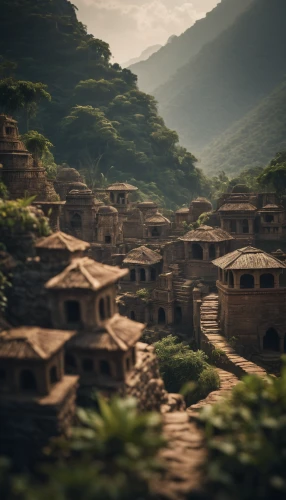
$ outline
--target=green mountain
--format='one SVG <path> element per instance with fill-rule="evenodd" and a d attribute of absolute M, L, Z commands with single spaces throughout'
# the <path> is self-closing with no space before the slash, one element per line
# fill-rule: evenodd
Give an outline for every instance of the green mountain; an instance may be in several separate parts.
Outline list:
<path fill-rule="evenodd" d="M 241 15 L 229 29 L 224 32 L 211 43 L 203 47 L 199 54 L 177 72 L 175 76 L 155 92 L 155 96 L 160 103 L 159 109 L 168 126 L 176 128 L 183 143 L 187 147 L 191 146 L 198 155 L 213 140 L 218 137 L 254 108 L 262 99 L 267 97 L 283 80 L 286 70 L 285 48 L 286 44 L 286 27 L 285 0 L 255 0 L 245 13 Z"/>
<path fill-rule="evenodd" d="M 227 28 L 232 25 L 236 18 L 247 9 L 253 0 L 223 0 L 217 6 L 202 19 L 198 21 L 181 35 L 177 37 L 173 37 L 168 44 L 163 47 L 146 61 L 131 65 L 129 69 L 138 76 L 138 81 L 139 87 L 142 91 L 153 93 L 157 87 L 167 82 L 171 76 L 175 74 L 177 70 L 189 62 L 191 58 L 198 54 L 204 45 L 212 41 Z"/>
<path fill-rule="evenodd" d="M 286 146 L 286 78 L 283 83 L 264 99 L 251 111 L 237 123 L 221 136 L 210 144 L 202 154 L 200 166 L 209 173 L 216 174 L 220 169 L 232 175 L 249 166 L 266 166 L 278 151 L 285 150 Z"/>
<path fill-rule="evenodd" d="M 30 121 L 30 128 L 45 134 L 55 146 L 53 152 L 58 163 L 66 162 L 74 167 L 83 169 L 94 182 L 107 177 L 110 182 L 117 179 L 137 183 L 147 196 L 151 194 L 168 205 L 182 204 L 201 191 L 201 176 L 194 166 L 195 158 L 179 145 L 176 132 L 169 130 L 158 115 L 154 98 L 138 90 L 135 76 L 130 71 L 110 62 L 111 56 L 108 44 L 87 34 L 86 29 L 77 19 L 75 6 L 67 0 L 1 0 L 0 33 L 0 54 L 3 63 L 0 68 L 2 78 L 8 76 L 6 61 L 14 61 L 17 65 L 13 76 L 20 79 L 46 83 L 52 96 L 52 102 L 41 106 L 38 115 Z M 19 123 L 24 132 L 26 121 Z"/>

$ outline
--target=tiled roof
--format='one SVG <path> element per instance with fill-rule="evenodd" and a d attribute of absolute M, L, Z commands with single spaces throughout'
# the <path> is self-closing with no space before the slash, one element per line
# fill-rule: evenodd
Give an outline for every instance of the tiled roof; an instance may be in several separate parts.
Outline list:
<path fill-rule="evenodd" d="M 127 255 L 123 261 L 123 263 L 128 264 L 141 264 L 150 265 L 155 264 L 161 261 L 162 260 L 162 256 L 158 253 L 150 249 L 145 246 L 141 246 L 130 251 Z"/>
<path fill-rule="evenodd" d="M 25 360 L 34 359 L 48 359 L 60 349 L 76 332 L 47 329 L 36 327 L 26 326 L 28 327 L 11 328 L 13 329 L 2 331 L 0 334 L 0 358 L 25 359 Z"/>
<path fill-rule="evenodd" d="M 108 191 L 137 191 L 138 189 L 138 188 L 134 186 L 127 183 L 123 183 L 117 182 L 108 187 L 107 190 Z"/>
<path fill-rule="evenodd" d="M 261 269 L 279 269 L 286 268 L 286 264 L 282 263 L 281 261 L 261 250 L 250 246 L 248 246 L 235 251 L 228 254 L 212 261 L 214 265 L 222 269 L 228 270 Z"/>
<path fill-rule="evenodd" d="M 233 240 L 233 237 L 228 233 L 222 229 L 218 228 L 214 228 L 206 225 L 203 225 L 198 228 L 187 233 L 187 234 L 180 238 L 180 240 L 190 242 L 220 242 L 224 241 Z"/>
<path fill-rule="evenodd" d="M 191 211 L 190 210 L 188 207 L 184 207 L 179 209 L 174 213 L 179 214 L 187 214 Z"/>
<path fill-rule="evenodd" d="M 72 263 L 60 274 L 48 281 L 48 283 L 44 286 L 49 289 L 69 289 L 73 288 L 78 289 L 88 289 L 96 291 L 106 286 L 114 283 L 124 276 L 128 274 L 128 269 L 121 269 L 115 266 L 110 266 L 99 263 L 85 256 L 84 258 L 74 259 Z"/>
<path fill-rule="evenodd" d="M 170 221 L 160 213 L 158 212 L 146 218 L 145 222 L 148 224 L 170 224 Z"/>
<path fill-rule="evenodd" d="M 89 248 L 90 244 L 74 237 L 63 232 L 59 231 L 48 236 L 38 241 L 35 245 L 36 248 L 40 248 L 58 250 L 67 250 L 70 252 L 83 251 Z"/>
<path fill-rule="evenodd" d="M 71 342 L 72 346 L 78 348 L 92 350 L 94 349 L 99 350 L 99 349 L 111 351 L 119 350 L 126 351 L 131 347 L 135 345 L 140 338 L 145 327 L 145 325 L 129 319 L 116 313 L 113 317 L 106 321 L 103 328 L 90 333 L 80 334 L 74 337 Z"/>
<path fill-rule="evenodd" d="M 257 209 L 255 206 L 249 203 L 245 203 L 241 202 L 242 203 L 237 202 L 239 203 L 227 203 L 221 206 L 218 210 L 218 212 L 231 211 L 229 212 L 238 211 L 256 211 Z"/>
<path fill-rule="evenodd" d="M 264 206 L 263 206 L 262 210 L 273 210 L 278 211 L 276 210 L 283 211 L 284 211 L 284 207 L 283 206 L 279 206 L 275 204 L 268 204 Z"/>

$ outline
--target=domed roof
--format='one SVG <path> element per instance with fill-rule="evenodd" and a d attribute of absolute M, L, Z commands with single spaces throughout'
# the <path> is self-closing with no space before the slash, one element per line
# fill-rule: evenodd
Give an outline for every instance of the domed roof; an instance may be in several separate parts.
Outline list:
<path fill-rule="evenodd" d="M 179 209 L 174 213 L 179 214 L 189 214 L 189 208 L 187 207 L 183 207 Z"/>
<path fill-rule="evenodd" d="M 72 182 L 81 181 L 81 176 L 79 172 L 74 168 L 67 167 L 63 167 L 58 173 L 56 179 L 57 181 L 61 181 Z"/>
<path fill-rule="evenodd" d="M 282 262 L 274 257 L 259 249 L 249 246 L 237 250 L 217 259 L 213 261 L 213 264 L 222 269 L 227 270 L 239 270 L 270 269 L 281 269 L 286 268 L 286 264 Z"/>
<path fill-rule="evenodd" d="M 204 225 L 198 228 L 198 229 L 190 231 L 187 234 L 180 238 L 180 240 L 188 242 L 220 242 L 224 241 L 233 240 L 233 237 L 228 233 L 220 228 L 214 228 L 210 226 Z"/>
<path fill-rule="evenodd" d="M 76 181 L 71 183 L 70 182 L 69 189 L 68 193 L 69 192 L 72 190 L 74 190 L 83 191 L 88 189 L 87 185 L 82 182 Z"/>
<path fill-rule="evenodd" d="M 70 191 L 69 191 L 67 196 L 72 195 L 76 195 L 80 196 L 85 195 L 92 195 L 92 191 L 86 187 L 85 189 L 73 189 Z"/>
<path fill-rule="evenodd" d="M 156 224 L 171 224 L 169 220 L 160 213 L 158 212 L 156 212 L 156 213 L 150 216 L 145 220 L 146 224 L 151 224 L 149 225 Z"/>
<path fill-rule="evenodd" d="M 138 208 L 157 208 L 158 205 L 155 202 L 151 201 L 145 201 L 143 202 L 139 202 L 137 205 Z"/>
<path fill-rule="evenodd" d="M 162 257 L 159 253 L 152 250 L 145 246 L 141 246 L 132 250 L 128 253 L 123 261 L 123 263 L 128 264 L 141 264 L 150 265 L 155 264 L 161 261 Z"/>
<path fill-rule="evenodd" d="M 100 206 L 98 210 L 98 214 L 100 215 L 104 215 L 117 214 L 118 212 L 119 211 L 115 208 L 111 206 L 107 206 L 103 205 L 105 206 Z"/>
<path fill-rule="evenodd" d="M 212 208 L 212 205 L 210 201 L 206 198 L 202 197 L 198 197 L 191 202 L 190 207 L 192 207 L 194 205 L 201 205 L 205 207 L 206 209 L 210 209 L 211 212 Z"/>

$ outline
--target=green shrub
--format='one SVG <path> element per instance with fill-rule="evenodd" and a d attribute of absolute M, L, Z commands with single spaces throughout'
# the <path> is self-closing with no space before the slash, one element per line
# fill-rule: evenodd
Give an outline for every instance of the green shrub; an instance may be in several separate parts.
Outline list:
<path fill-rule="evenodd" d="M 220 349 L 217 348 L 212 350 L 210 358 L 212 364 L 216 365 L 220 365 L 227 362 L 227 358 L 225 352 L 221 349 Z"/>
<path fill-rule="evenodd" d="M 198 381 L 198 387 L 200 399 L 204 399 L 210 392 L 217 390 L 220 386 L 220 381 L 219 376 L 216 370 L 212 367 L 206 367 L 199 376 Z"/>
<path fill-rule="evenodd" d="M 201 350 L 195 351 L 191 350 L 189 345 L 186 345 L 180 342 L 177 337 L 170 335 L 154 344 L 156 353 L 159 359 L 160 371 L 165 383 L 166 389 L 170 392 L 179 392 L 184 385 L 192 381 L 197 382 L 197 388 L 194 396 L 196 400 L 200 399 L 200 376 L 202 384 L 202 392 L 205 396 L 209 379 L 210 385 L 210 391 L 219 388 L 219 379 L 211 376 L 211 371 L 213 371 L 207 362 L 207 355 Z M 185 395 L 188 404 L 192 404 L 194 398 L 190 398 L 190 395 Z M 210 373 L 206 374 L 209 369 Z"/>
<path fill-rule="evenodd" d="M 140 289 L 136 291 L 136 295 L 140 298 L 144 300 L 148 300 L 150 297 L 150 291 L 148 289 L 144 288 L 142 289 Z"/>
<path fill-rule="evenodd" d="M 234 500 L 250 500 L 254 499 L 269 500 L 281 500 L 286 498 L 286 365 L 282 370 L 281 377 L 277 378 L 269 376 L 263 379 L 256 376 L 248 376 L 233 389 L 230 397 L 214 406 L 206 408 L 201 412 L 200 419 L 206 430 L 209 458 L 207 466 L 207 473 L 210 487 L 215 499 Z"/>

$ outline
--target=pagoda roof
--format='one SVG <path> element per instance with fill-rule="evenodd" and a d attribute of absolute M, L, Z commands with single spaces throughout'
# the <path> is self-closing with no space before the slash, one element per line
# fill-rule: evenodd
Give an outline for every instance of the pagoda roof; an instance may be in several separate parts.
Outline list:
<path fill-rule="evenodd" d="M 286 264 L 285 264 L 273 256 L 268 254 L 262 250 L 249 246 L 234 251 L 219 258 L 212 261 L 214 265 L 224 270 L 243 270 L 266 269 L 281 269 L 286 268 Z"/>
<path fill-rule="evenodd" d="M 59 232 L 54 233 L 47 237 L 43 238 L 35 244 L 35 248 L 40 249 L 63 250 L 68 250 L 69 252 L 84 251 L 90 247 L 89 243 L 76 238 L 61 231 L 57 231 Z"/>
<path fill-rule="evenodd" d="M 155 264 L 161 261 L 162 257 L 159 253 L 154 251 L 150 249 L 145 246 L 141 246 L 139 247 L 134 249 L 129 252 L 123 261 L 124 264 L 135 264 L 150 265 Z"/>

